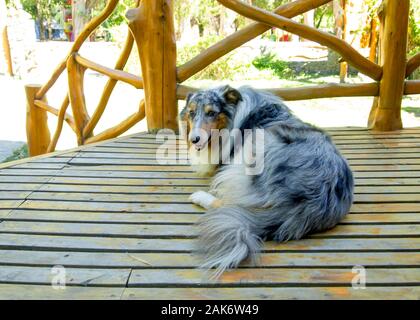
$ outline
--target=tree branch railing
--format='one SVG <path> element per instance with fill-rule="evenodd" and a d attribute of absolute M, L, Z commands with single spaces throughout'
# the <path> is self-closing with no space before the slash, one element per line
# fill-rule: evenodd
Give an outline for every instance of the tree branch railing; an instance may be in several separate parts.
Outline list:
<path fill-rule="evenodd" d="M 398 117 L 400 111 L 402 94 L 420 94 L 420 81 L 406 80 L 420 64 L 420 53 L 407 60 L 404 49 L 406 44 L 402 41 L 397 44 L 389 39 L 395 34 L 402 39 L 407 36 L 407 28 L 404 17 L 408 18 L 409 0 L 394 1 L 385 0 L 382 14 L 385 18 L 381 28 L 382 44 L 380 66 L 363 56 L 345 41 L 335 36 L 296 22 L 289 19 L 328 3 L 332 0 L 298 0 L 281 6 L 270 12 L 237 0 L 217 0 L 220 4 L 246 17 L 255 21 L 214 44 L 183 65 L 176 67 L 176 48 L 173 18 L 173 0 L 146 0 L 138 1 L 135 8 L 129 10 L 126 14 L 130 31 L 123 48 L 114 68 L 106 67 L 81 56 L 78 52 L 84 42 L 95 29 L 110 16 L 118 4 L 119 0 L 109 0 L 102 12 L 89 23 L 76 40 L 67 56 L 57 67 L 48 81 L 42 86 L 27 86 L 27 126 L 29 150 L 31 155 L 54 151 L 65 121 L 76 134 L 78 144 L 87 144 L 115 137 L 125 132 L 141 120 L 146 119 L 150 131 L 166 128 L 177 130 L 177 100 L 185 99 L 188 93 L 198 90 L 182 83 L 218 59 L 273 27 L 279 28 L 316 42 L 333 50 L 340 54 L 343 60 L 377 82 L 358 84 L 329 84 L 296 88 L 271 88 L 265 89 L 287 100 L 296 100 L 337 97 L 362 96 L 374 96 L 378 102 L 371 113 L 372 128 L 386 131 L 400 128 Z M 145 97 L 140 103 L 137 111 L 117 125 L 95 135 L 94 131 L 106 108 L 114 88 L 119 80 L 144 91 Z M 88 113 L 84 96 L 84 75 L 87 68 L 109 77 L 96 108 L 91 118 Z M 46 95 L 66 68 L 69 82 L 68 91 L 59 109 L 55 109 L 47 103 Z M 142 69 L 142 77 L 123 71 L 131 52 L 136 42 Z M 58 116 L 57 126 L 52 140 L 47 125 L 47 112 Z M 390 66 L 389 57 L 391 53 L 399 66 L 405 65 L 400 72 Z M 396 93 L 389 96 L 383 92 L 390 89 L 390 85 L 395 85 Z M 399 74 L 393 84 L 390 80 L 394 74 Z M 71 105 L 72 116 L 66 112 Z"/>

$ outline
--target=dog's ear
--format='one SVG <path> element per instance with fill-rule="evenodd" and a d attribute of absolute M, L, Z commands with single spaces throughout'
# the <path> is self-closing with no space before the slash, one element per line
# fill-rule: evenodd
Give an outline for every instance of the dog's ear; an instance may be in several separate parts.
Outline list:
<path fill-rule="evenodd" d="M 188 93 L 186 97 L 186 106 L 189 104 L 190 100 L 193 95 L 193 93 Z"/>
<path fill-rule="evenodd" d="M 223 89 L 223 96 L 227 104 L 237 105 L 242 99 L 242 97 L 239 91 L 234 88 L 233 88 L 228 85 L 226 85 Z"/>

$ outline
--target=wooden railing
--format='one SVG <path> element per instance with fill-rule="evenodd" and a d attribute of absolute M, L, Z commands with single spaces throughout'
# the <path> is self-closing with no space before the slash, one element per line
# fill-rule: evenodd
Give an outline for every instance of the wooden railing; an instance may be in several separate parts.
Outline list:
<path fill-rule="evenodd" d="M 146 117 L 149 132 L 165 128 L 177 130 L 177 99 L 184 99 L 188 93 L 198 89 L 182 85 L 182 83 L 224 55 L 268 30 L 273 26 L 279 28 L 324 45 L 340 54 L 343 60 L 375 81 L 362 84 L 331 84 L 299 88 L 267 89 L 286 100 L 296 100 L 335 97 L 356 96 L 376 96 L 368 122 L 370 129 L 386 131 L 402 128 L 401 115 L 401 101 L 404 94 L 420 94 L 420 81 L 406 80 L 420 64 L 420 53 L 407 60 L 406 54 L 409 8 L 409 0 L 384 0 L 380 16 L 381 24 L 379 65 L 364 57 L 344 40 L 311 27 L 297 23 L 292 18 L 332 1 L 330 0 L 298 0 L 281 6 L 270 12 L 250 5 L 238 0 L 218 0 L 219 3 L 243 16 L 256 21 L 206 49 L 190 61 L 180 66 L 176 67 L 176 47 L 173 14 L 173 0 L 139 0 L 136 7 L 126 12 L 130 31 L 120 56 L 113 69 L 106 67 L 80 56 L 78 52 L 82 44 L 88 37 L 113 11 L 118 4 L 118 0 L 109 0 L 103 11 L 88 24 L 76 40 L 67 56 L 54 72 L 49 81 L 44 86 L 34 85 L 26 85 L 27 103 L 27 129 L 29 152 L 33 155 L 54 151 L 65 121 L 75 133 L 79 145 L 91 143 L 115 137 L 123 133 Z M 137 89 L 144 89 L 145 98 L 141 101 L 137 112 L 131 115 L 119 124 L 98 134 L 93 134 L 94 130 L 106 107 L 117 81 L 121 81 L 131 85 Z M 89 117 L 84 97 L 83 82 L 85 69 L 91 69 L 109 77 L 93 115 Z M 59 109 L 49 106 L 45 95 L 65 69 L 68 75 L 68 90 Z M 137 76 L 123 71 L 133 46 L 136 41 L 141 64 L 142 77 Z M 52 139 L 47 124 L 47 111 L 58 117 L 57 127 Z M 66 113 L 70 105 L 73 116 Z"/>

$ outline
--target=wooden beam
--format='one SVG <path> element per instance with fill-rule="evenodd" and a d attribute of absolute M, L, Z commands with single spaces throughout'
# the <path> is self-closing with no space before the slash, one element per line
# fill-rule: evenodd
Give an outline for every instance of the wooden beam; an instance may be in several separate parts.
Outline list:
<path fill-rule="evenodd" d="M 80 54 L 75 54 L 75 58 L 77 63 L 78 63 L 86 68 L 90 69 L 105 75 L 112 79 L 124 82 L 133 86 L 138 89 L 143 89 L 143 82 L 142 78 L 121 70 L 112 69 L 101 65 L 85 58 L 79 55 Z"/>
<path fill-rule="evenodd" d="M 406 78 L 410 76 L 420 65 L 420 52 L 410 58 L 407 63 L 406 68 L 406 74 L 405 76 Z"/>
<path fill-rule="evenodd" d="M 406 80 L 405 83 L 404 95 L 409 95 L 420 94 L 420 80 Z"/>
<path fill-rule="evenodd" d="M 398 130 L 402 128 L 401 111 L 401 106 L 404 89 L 404 80 L 406 73 L 406 61 L 407 39 L 409 8 L 409 0 L 402 0 L 398 1 L 390 0 L 385 0 L 383 10 L 384 18 L 383 25 L 383 38 L 381 42 L 381 57 L 383 68 L 383 76 L 380 85 L 380 93 L 378 101 L 378 105 L 371 120 L 370 128 L 379 131 L 387 131 Z"/>
<path fill-rule="evenodd" d="M 322 98 L 343 97 L 368 96 L 375 96 L 379 94 L 379 84 L 375 82 L 374 83 L 358 84 L 330 84 L 293 88 L 272 88 L 260 89 L 262 90 L 270 92 L 280 97 L 285 101 L 302 100 L 315 99 Z M 177 94 L 179 99 L 185 99 L 188 94 L 200 90 L 197 88 L 190 87 L 183 85 L 178 85 Z"/>
<path fill-rule="evenodd" d="M 57 109 L 51 106 L 43 100 L 35 100 L 34 103 L 36 106 L 49 112 L 57 116 L 59 116 L 60 112 L 61 109 Z M 74 131 L 78 130 L 77 129 L 75 122 L 73 117 L 67 113 L 65 113 L 64 116 L 64 121 L 66 121 L 72 129 Z M 67 97 L 69 96 L 67 95 L 66 95 Z"/>
<path fill-rule="evenodd" d="M 373 79 L 377 80 L 381 79 L 382 72 L 382 68 L 364 57 L 348 43 L 340 39 L 335 36 L 296 22 L 281 16 L 247 4 L 237 0 L 216 0 L 219 2 L 234 11 L 246 17 L 281 29 L 298 35 L 326 46 L 340 54 L 348 63 L 352 65 L 360 71 Z"/>
<path fill-rule="evenodd" d="M 271 27 L 265 23 L 254 22 L 213 45 L 208 48 L 186 63 L 178 67 L 177 74 L 178 81 L 182 82 L 186 80 L 209 65 L 216 60 L 270 29 Z M 298 0 L 278 7 L 274 11 L 275 13 L 291 19 L 296 16 L 323 5 L 331 1 L 332 0 Z"/>
<path fill-rule="evenodd" d="M 142 72 L 145 94 L 145 107 L 149 132 L 153 132 L 163 128 L 178 130 L 177 113 L 176 86 L 176 45 L 173 18 L 173 0 L 143 0 L 138 8 L 129 10 L 126 15 L 129 21 L 129 26 L 137 45 L 141 62 Z"/>
<path fill-rule="evenodd" d="M 34 102 L 36 94 L 41 86 L 39 85 L 26 85 L 25 88 L 27 104 L 26 119 L 26 128 L 28 148 L 30 156 L 34 156 L 43 154 L 47 152 L 48 147 L 50 143 L 50 134 L 48 126 L 48 122 L 47 111 L 36 106 Z M 46 99 L 44 96 L 44 100 L 46 103 Z"/>

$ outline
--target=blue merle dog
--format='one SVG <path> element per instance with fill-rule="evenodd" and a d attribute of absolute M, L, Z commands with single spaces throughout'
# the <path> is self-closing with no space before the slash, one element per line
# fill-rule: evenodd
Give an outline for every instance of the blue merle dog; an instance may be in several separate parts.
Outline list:
<path fill-rule="evenodd" d="M 200 174 L 210 174 L 214 176 L 209 192 L 199 191 L 192 194 L 190 198 L 192 202 L 208 210 L 198 222 L 199 239 L 198 244 L 199 251 L 204 257 L 203 268 L 216 268 L 215 277 L 219 275 L 229 268 L 236 268 L 245 258 L 255 262 L 264 240 L 285 241 L 299 239 L 310 233 L 322 231 L 333 227 L 348 213 L 353 201 L 353 176 L 348 164 L 325 132 L 298 119 L 279 98 L 271 94 L 248 87 L 233 88 L 228 85 L 212 89 L 199 91 L 188 95 L 186 105 L 179 116 L 187 125 L 187 140 L 192 160 L 201 157 L 202 150 L 207 149 L 219 157 L 220 163 L 202 163 L 195 167 Z M 226 157 L 235 160 L 237 145 L 226 147 L 226 142 L 219 144 L 214 151 L 212 135 L 222 129 L 231 132 L 236 131 L 241 133 L 263 129 L 264 133 L 262 142 L 251 142 L 255 149 L 256 143 L 265 145 L 263 151 L 256 155 L 258 161 L 263 163 L 263 170 L 257 174 L 247 174 L 247 163 L 225 161 Z M 241 140 L 239 149 L 244 146 L 247 139 L 255 136 L 251 134 Z M 225 147 L 229 152 L 219 151 Z"/>

